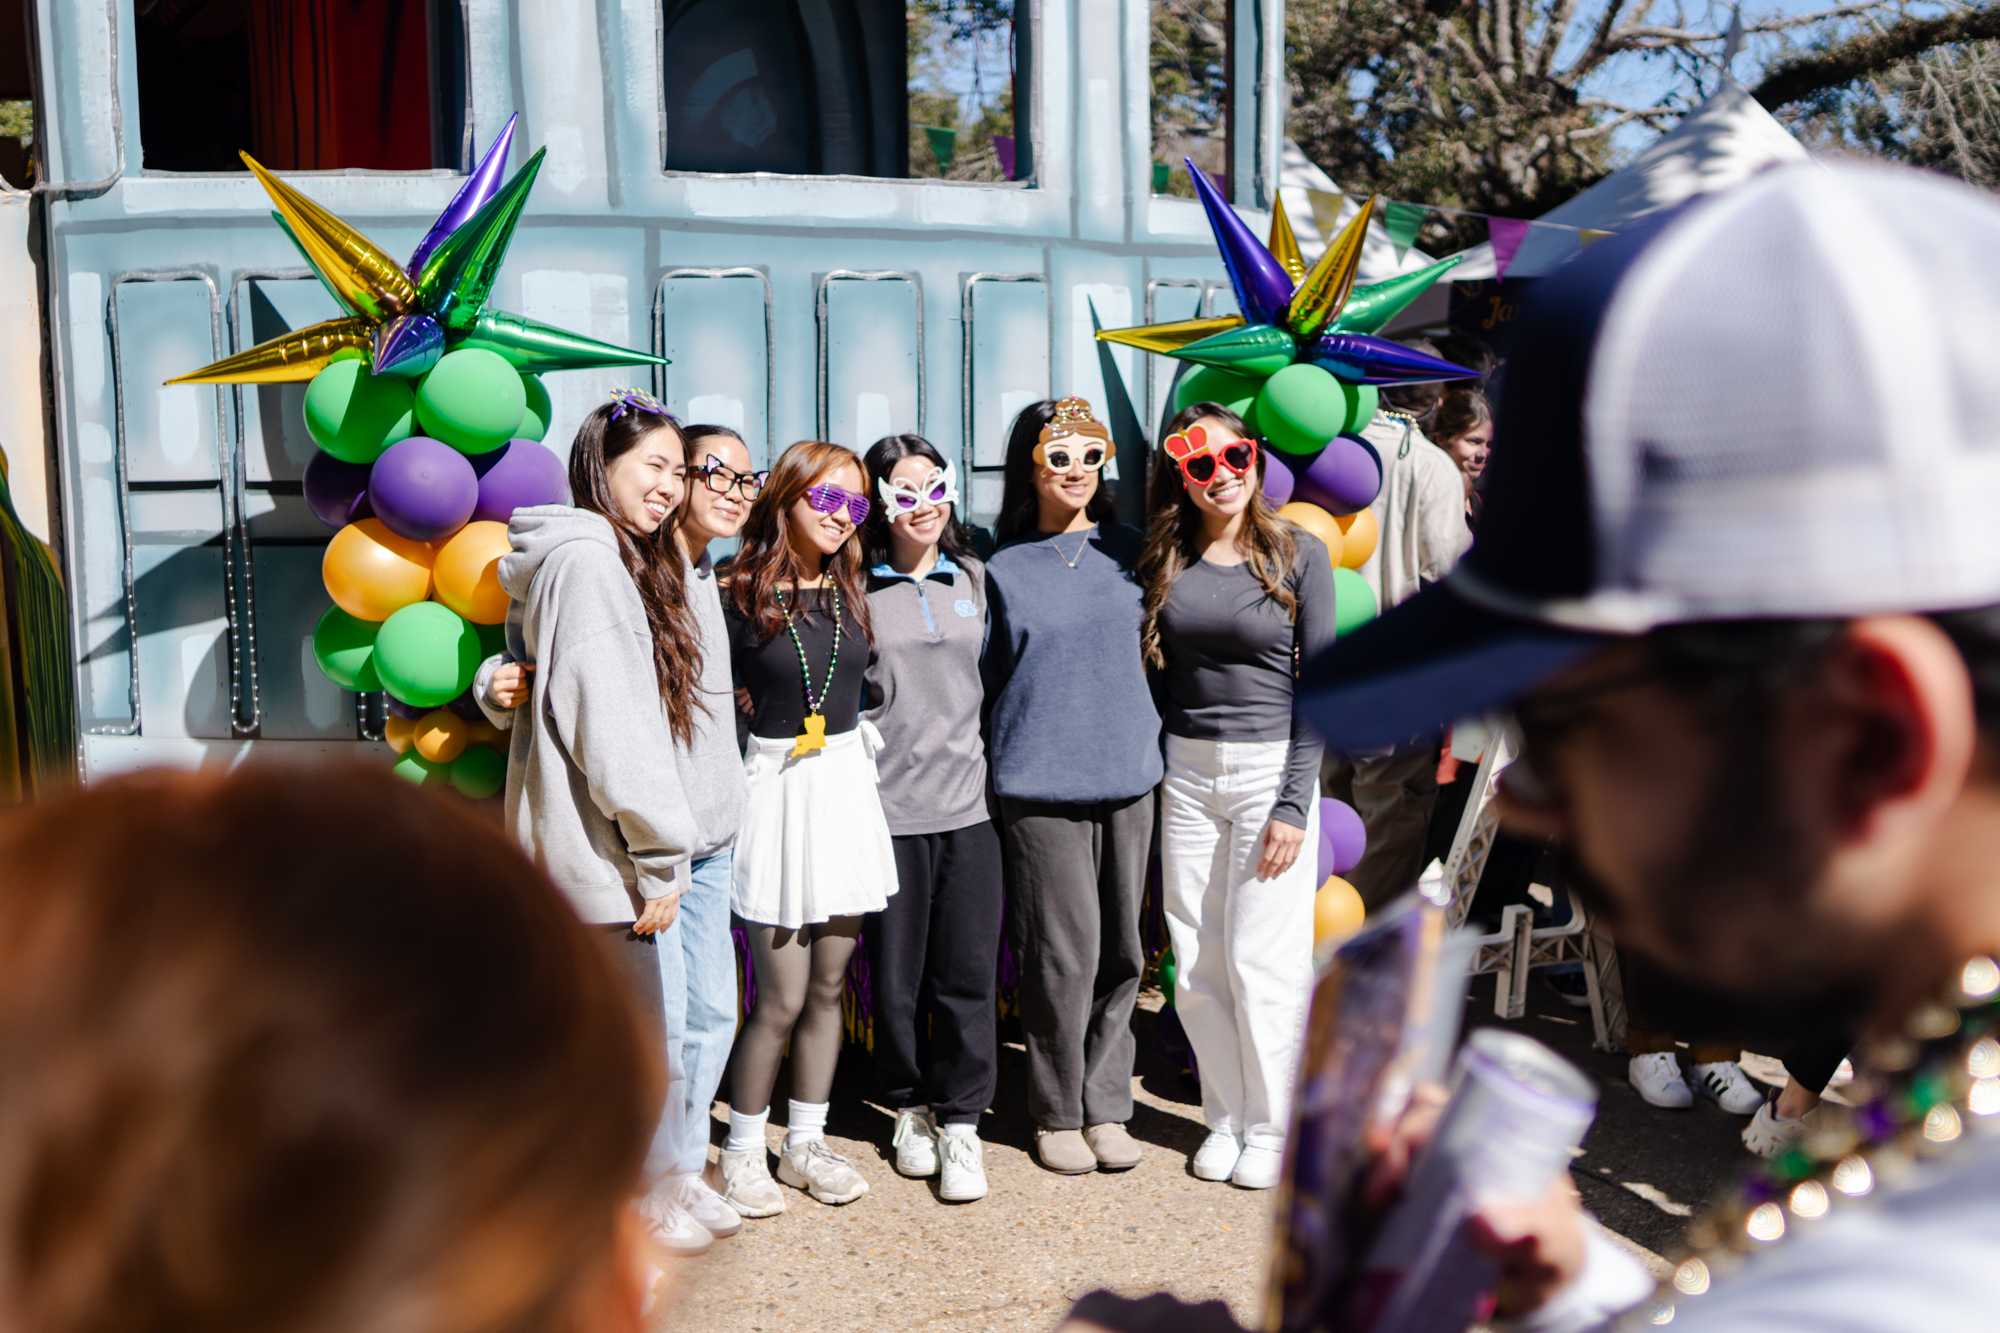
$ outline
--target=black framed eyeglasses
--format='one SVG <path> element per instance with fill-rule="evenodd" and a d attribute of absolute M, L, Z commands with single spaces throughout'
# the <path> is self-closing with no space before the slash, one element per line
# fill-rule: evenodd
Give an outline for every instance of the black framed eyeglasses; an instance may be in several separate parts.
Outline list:
<path fill-rule="evenodd" d="M 754 501 L 760 494 L 768 479 L 769 471 L 738 472 L 724 464 L 715 455 L 709 454 L 702 465 L 693 469 L 710 492 L 719 495 L 725 495 L 736 489 L 747 501 Z"/>

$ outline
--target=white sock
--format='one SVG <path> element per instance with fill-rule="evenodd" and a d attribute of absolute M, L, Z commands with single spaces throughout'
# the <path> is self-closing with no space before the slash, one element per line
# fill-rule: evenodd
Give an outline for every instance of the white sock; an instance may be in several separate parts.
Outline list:
<path fill-rule="evenodd" d="M 830 1103 L 808 1103 L 790 1099 L 788 1106 L 788 1130 L 785 1142 L 788 1148 L 823 1138 L 829 1112 Z"/>
<path fill-rule="evenodd" d="M 728 1136 L 724 1147 L 724 1151 L 735 1152 L 765 1151 L 766 1145 L 766 1131 L 769 1115 L 768 1106 L 764 1111 L 751 1115 L 745 1115 L 732 1108 L 729 1117 Z"/>
<path fill-rule="evenodd" d="M 977 1137 L 977 1123 L 948 1123 L 940 1126 L 941 1133 L 950 1136 Z"/>

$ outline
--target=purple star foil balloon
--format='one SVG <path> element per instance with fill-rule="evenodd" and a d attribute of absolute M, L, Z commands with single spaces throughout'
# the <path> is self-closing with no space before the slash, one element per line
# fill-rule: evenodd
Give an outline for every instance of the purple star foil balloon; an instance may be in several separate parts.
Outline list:
<path fill-rule="evenodd" d="M 1243 316 L 1253 325 L 1278 324 L 1292 296 L 1294 283 L 1281 264 L 1229 205 L 1211 180 L 1189 159 L 1184 159 L 1207 217 Z"/>
<path fill-rule="evenodd" d="M 511 114 L 508 121 L 480 160 L 413 252 L 405 271 L 413 275 L 420 273 L 431 252 L 473 215 L 495 194 L 506 177 L 506 163 L 511 149 L 517 117 Z"/>
<path fill-rule="evenodd" d="M 438 322 L 429 315 L 412 313 L 400 316 L 378 327 L 372 337 L 372 373 L 414 379 L 426 373 L 442 358 L 445 346 L 444 333 Z"/>
<path fill-rule="evenodd" d="M 1304 357 L 1344 381 L 1374 385 L 1415 383 L 1479 377 L 1477 371 L 1412 350 L 1395 342 L 1371 335 L 1350 333 L 1326 333 L 1315 339 Z"/>

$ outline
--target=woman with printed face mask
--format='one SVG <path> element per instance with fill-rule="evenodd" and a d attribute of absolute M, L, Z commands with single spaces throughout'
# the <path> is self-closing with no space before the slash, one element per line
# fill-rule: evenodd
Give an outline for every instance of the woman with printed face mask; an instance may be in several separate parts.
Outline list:
<path fill-rule="evenodd" d="M 907 1177 L 939 1176 L 940 1199 L 970 1203 L 988 1192 L 977 1125 L 994 1092 L 996 1073 L 996 965 L 1002 906 L 999 838 L 989 817 L 979 661 L 986 629 L 984 572 L 957 520 L 956 470 L 920 435 L 895 435 L 876 442 L 865 457 L 878 502 L 864 529 L 876 655 L 868 670 L 866 717 L 885 737 L 879 777 L 898 869 L 899 891 L 865 926 L 874 1009 L 874 1055 L 885 1102 L 897 1113 L 892 1142 L 896 1169 Z"/>
<path fill-rule="evenodd" d="M 1172 420 L 1152 482 L 1149 529 L 1140 568 L 1146 587 L 1142 640 L 1148 665 L 1158 674 L 1166 735 L 1166 771 L 1162 791 L 1163 900 L 1178 969 L 1175 1007 L 1197 1058 L 1208 1135 L 1191 1162 L 1196 1178 L 1264 1189 L 1277 1183 L 1311 976 L 1320 744 L 1293 715 L 1298 665 L 1334 640 L 1334 593 L 1330 555 L 1318 538 L 1277 517 L 1261 493 L 1266 458 L 1240 418 L 1218 403 L 1188 406 Z"/>
<path fill-rule="evenodd" d="M 984 658 L 993 785 L 1000 802 L 1011 926 L 1022 968 L 1021 1000 L 1037 1158 L 1048 1170 L 1066 1174 L 1133 1168 L 1141 1153 L 1128 1131 L 1135 1044 L 1130 1025 L 1144 963 L 1138 917 L 1154 826 L 1154 791 L 1162 772 L 1158 719 L 1140 654 L 1139 536 L 1117 522 L 1101 473 L 1115 452 L 1108 432 L 1080 397 L 1030 405 L 1015 421 L 1008 444 L 998 549 L 986 567 L 991 629 Z"/>
<path fill-rule="evenodd" d="M 749 795 L 733 872 L 733 909 L 748 928 L 756 985 L 755 1005 L 737 1041 L 731 1069 L 729 1136 L 720 1159 L 725 1198 L 741 1215 L 763 1218 L 785 1208 L 766 1161 L 769 1102 L 789 1041 L 792 1097 L 777 1179 L 827 1204 L 845 1204 L 865 1195 L 869 1185 L 851 1163 L 827 1147 L 824 1132 L 841 1039 L 843 982 L 864 914 L 880 910 L 897 888 L 896 867 L 876 780 L 880 734 L 859 716 L 872 643 L 857 529 L 872 508 L 859 458 L 839 445 L 807 440 L 793 445 L 778 459 L 749 518 L 724 594 L 735 680 L 752 716 L 745 766 Z"/>

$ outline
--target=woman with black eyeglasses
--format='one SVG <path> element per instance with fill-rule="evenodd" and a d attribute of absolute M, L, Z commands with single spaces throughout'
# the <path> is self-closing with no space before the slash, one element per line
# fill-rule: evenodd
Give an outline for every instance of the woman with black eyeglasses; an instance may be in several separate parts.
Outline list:
<path fill-rule="evenodd" d="M 1148 536 L 1140 568 L 1146 587 L 1141 645 L 1160 686 L 1166 736 L 1162 812 L 1163 903 L 1178 969 L 1175 1004 L 1199 1068 L 1207 1136 L 1190 1163 L 1196 1178 L 1264 1189 L 1277 1184 L 1311 977 L 1321 744 L 1293 715 L 1298 665 L 1334 640 L 1334 591 L 1330 553 L 1317 537 L 1276 516 L 1261 492 L 1266 459 L 1240 417 L 1216 402 L 1188 406 L 1170 422 L 1152 482 Z"/>

